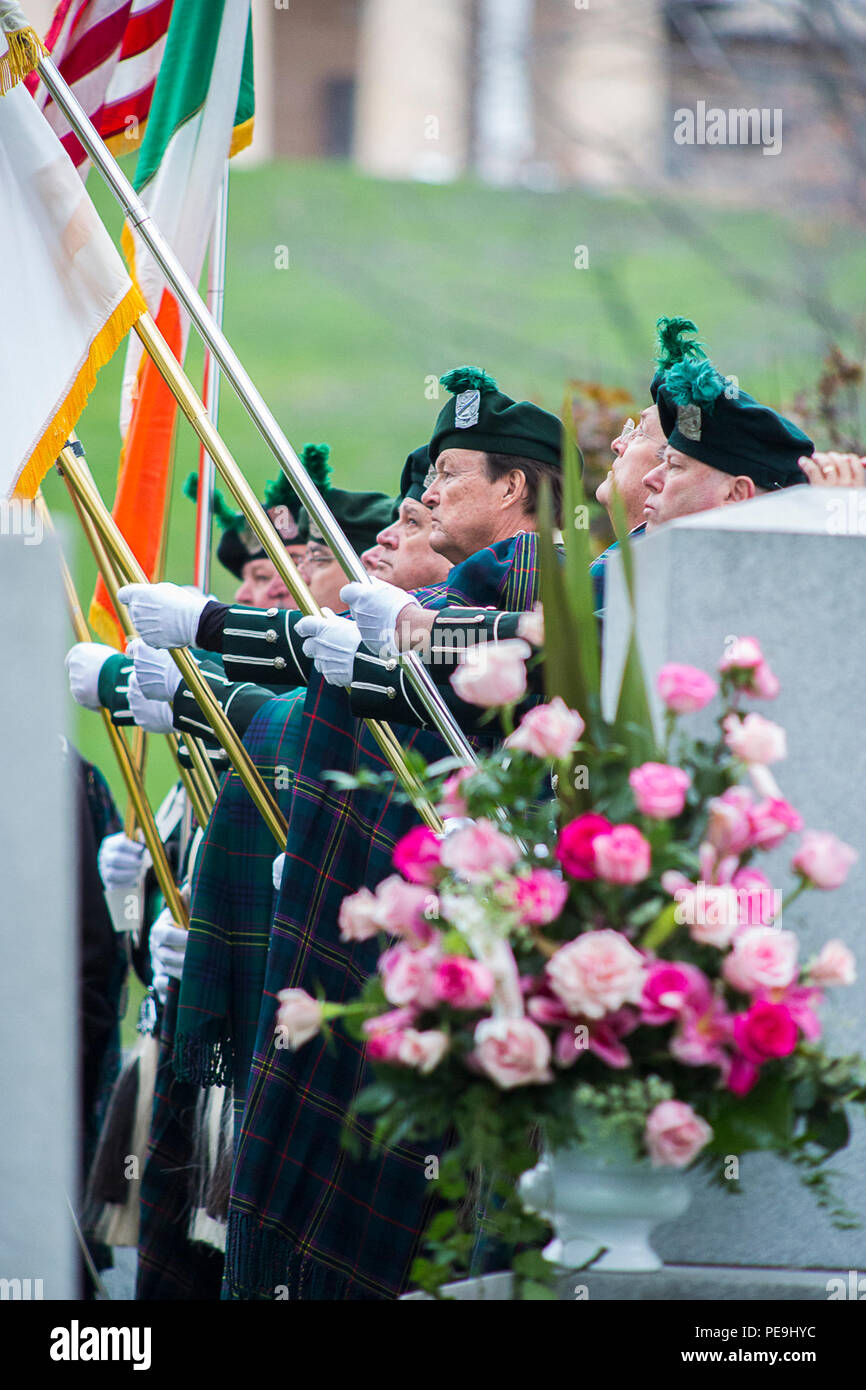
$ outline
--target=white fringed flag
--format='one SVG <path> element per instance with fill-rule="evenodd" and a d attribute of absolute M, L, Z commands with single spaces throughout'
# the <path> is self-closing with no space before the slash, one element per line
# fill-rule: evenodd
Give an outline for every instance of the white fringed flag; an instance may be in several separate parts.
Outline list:
<path fill-rule="evenodd" d="M 19 83 L 0 98 L 0 417 L 0 496 L 33 497 L 84 408 L 100 367 L 107 362 L 146 306 L 95 211 L 71 161 L 23 85 Z M 5 37 L 0 33 L 0 64 Z"/>

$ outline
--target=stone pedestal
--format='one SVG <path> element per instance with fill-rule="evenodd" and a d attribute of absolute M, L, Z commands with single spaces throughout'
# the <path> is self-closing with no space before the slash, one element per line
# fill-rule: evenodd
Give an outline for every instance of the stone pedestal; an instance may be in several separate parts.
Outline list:
<path fill-rule="evenodd" d="M 799 933 L 803 960 L 832 937 L 843 937 L 860 960 L 857 985 L 829 991 L 822 1013 L 827 1044 L 839 1054 L 866 1053 L 866 742 L 863 731 L 866 682 L 866 527 L 859 524 L 861 494 L 846 489 L 813 489 L 805 486 L 676 521 L 634 542 L 639 642 L 650 683 L 664 661 L 686 662 L 714 673 L 728 635 L 755 636 L 782 685 L 777 701 L 748 704 L 787 729 L 788 757 L 772 768 L 784 796 L 798 808 L 808 828 L 831 831 L 859 849 L 861 858 L 840 891 L 806 893 L 785 914 L 784 927 Z M 740 1162 L 741 1196 L 707 1186 L 694 1174 L 695 1197 L 686 1217 L 655 1232 L 654 1246 L 667 1263 L 821 1269 L 866 1269 L 866 1230 L 838 1231 L 802 1186 L 792 1166 L 766 1154 L 746 1154 Z M 629 620 L 619 557 L 614 556 L 608 570 L 603 695 L 609 713 L 618 690 Z M 838 1195 L 866 1224 L 866 1126 L 858 1118 L 851 1146 L 831 1162 Z M 776 886 L 786 889 L 794 883 L 786 868 L 800 837 L 794 836 L 760 863 Z M 682 719 L 684 727 L 709 735 L 718 707 Z"/>
<path fill-rule="evenodd" d="M 74 1235 L 66 1199 L 77 1199 L 78 1062 L 77 1003 L 78 993 L 77 924 L 73 880 L 71 789 L 61 747 L 68 705 L 63 658 L 70 641 L 54 541 L 46 536 L 38 545 L 4 532 L 0 537 L 0 768 L 0 920 L 2 927 L 0 982 L 0 1298 L 77 1298 Z"/>

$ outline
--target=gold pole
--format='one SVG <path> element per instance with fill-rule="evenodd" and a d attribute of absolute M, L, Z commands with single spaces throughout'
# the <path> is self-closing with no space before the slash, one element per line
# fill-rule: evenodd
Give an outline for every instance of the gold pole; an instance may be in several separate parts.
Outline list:
<path fill-rule="evenodd" d="M 287 824 L 273 796 L 265 785 L 236 732 L 225 716 L 189 651 L 184 648 L 174 648 L 170 653 L 198 704 L 234 765 L 250 796 L 281 849 L 286 845 Z M 114 566 L 127 582 L 145 584 L 149 580 L 105 505 L 93 481 L 81 468 L 78 459 L 68 445 L 62 451 L 56 465 L 63 476 L 68 477 L 99 533 Z"/>
<path fill-rule="evenodd" d="M 125 637 L 130 640 L 137 635 L 129 617 L 128 608 L 117 598 L 118 581 L 111 559 L 88 513 L 82 504 L 70 478 L 63 476 L 70 498 L 98 566 Z M 187 744 L 194 771 L 188 771 L 181 765 L 178 755 L 179 740 L 176 735 L 166 734 L 182 782 L 194 806 L 198 821 L 204 828 L 216 797 L 217 784 L 212 770 L 203 753 L 196 747 L 201 761 L 197 763 L 188 738 Z M 94 482 L 82 457 L 79 461 L 91 482 Z M 204 820 L 200 816 L 200 811 L 204 813 Z M 145 732 L 136 728 L 136 733 Z"/>
<path fill-rule="evenodd" d="M 144 784 L 147 750 L 146 731 L 137 725 L 133 732 L 131 755 L 140 779 Z M 129 840 L 135 839 L 136 827 L 135 807 L 130 797 L 127 802 L 126 814 L 124 820 L 124 832 Z"/>
<path fill-rule="evenodd" d="M 188 378 L 180 367 L 150 314 L 146 313 L 134 324 L 134 329 L 178 402 L 179 406 L 213 460 L 223 480 L 301 611 L 321 617 L 321 611 L 254 492 L 209 417 L 205 407 Z M 441 819 L 426 796 L 419 781 L 407 764 L 403 750 L 389 726 L 379 721 L 368 720 L 368 724 L 383 754 L 426 823 L 439 834 L 444 829 Z"/>
<path fill-rule="evenodd" d="M 102 709 L 103 722 L 138 821 L 142 829 L 146 846 L 150 854 L 159 886 L 175 922 L 184 929 L 188 929 L 189 922 L 187 909 L 173 876 L 141 781 L 125 740 L 112 722 L 108 710 Z M 72 625 L 77 642 L 90 642 L 92 638 L 69 570 L 62 552 L 59 552 L 61 573 Z M 40 493 L 36 500 L 37 508 L 47 528 L 53 532 L 51 517 Z"/>

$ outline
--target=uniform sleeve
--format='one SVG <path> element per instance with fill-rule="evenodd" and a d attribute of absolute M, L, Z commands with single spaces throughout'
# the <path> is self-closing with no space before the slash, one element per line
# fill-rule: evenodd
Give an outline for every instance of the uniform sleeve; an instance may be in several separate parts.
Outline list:
<path fill-rule="evenodd" d="M 295 627 L 303 615 L 299 610 L 271 608 L 262 609 L 234 606 L 226 609 L 222 630 L 222 656 L 225 673 L 229 680 L 235 682 L 259 681 L 269 685 L 294 688 L 307 684 L 314 663 L 302 653 L 303 639 L 295 635 Z"/>
<path fill-rule="evenodd" d="M 226 675 L 205 663 L 200 666 L 201 673 L 231 724 L 240 737 L 244 736 L 252 719 L 263 705 L 274 698 L 274 691 L 248 681 L 242 682 L 230 681 Z M 177 731 L 194 735 L 210 742 L 214 740 L 213 732 L 193 693 L 182 678 L 172 701 L 173 723 Z"/>
<path fill-rule="evenodd" d="M 448 607 L 436 614 L 431 631 L 429 656 L 424 660 L 436 685 L 445 685 L 459 665 L 464 653 L 474 647 L 518 636 L 518 626 L 522 613 L 497 611 L 484 608 Z"/>
<path fill-rule="evenodd" d="M 114 724 L 121 727 L 134 726 L 134 721 L 129 705 L 128 697 L 129 677 L 133 668 L 133 660 L 121 652 L 105 661 L 100 669 L 98 681 L 98 698 L 100 703 L 109 713 Z"/>

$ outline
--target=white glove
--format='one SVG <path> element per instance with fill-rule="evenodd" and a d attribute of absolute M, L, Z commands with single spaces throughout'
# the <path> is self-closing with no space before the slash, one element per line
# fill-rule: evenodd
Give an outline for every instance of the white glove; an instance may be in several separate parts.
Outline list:
<path fill-rule="evenodd" d="M 75 644 L 66 655 L 65 662 L 72 696 L 76 703 L 87 709 L 98 711 L 101 707 L 98 697 L 98 680 L 101 669 L 107 659 L 118 654 L 116 649 L 108 645 L 88 642 Z"/>
<path fill-rule="evenodd" d="M 150 857 L 143 843 L 129 839 L 122 831 L 107 836 L 101 841 L 98 851 L 97 860 L 99 874 L 106 889 L 120 889 L 133 886 L 139 881 L 145 863 L 150 863 Z"/>
<path fill-rule="evenodd" d="M 170 909 L 166 907 L 158 916 L 151 927 L 149 939 L 153 986 L 162 1004 L 166 1001 L 169 978 L 181 979 L 182 975 L 188 932 L 178 927 L 171 915 Z"/>
<path fill-rule="evenodd" d="M 188 646 L 194 643 L 201 614 L 209 599 L 198 591 L 191 591 L 170 583 L 162 582 L 157 584 L 132 584 L 123 586 L 118 592 L 118 598 L 128 606 L 133 625 L 146 643 L 153 647 L 162 649 Z"/>
<path fill-rule="evenodd" d="M 161 700 L 171 702 L 181 680 L 181 674 L 168 652 L 151 647 L 142 638 L 136 638 L 128 643 L 127 652 L 133 658 L 137 684 L 142 694 L 151 701 Z"/>
<path fill-rule="evenodd" d="M 349 608 L 361 634 L 362 640 L 380 655 L 395 655 L 398 649 L 396 638 L 396 620 L 403 608 L 416 602 L 411 594 L 382 580 L 373 579 L 369 582 L 350 582 L 340 590 L 340 596 Z"/>
<path fill-rule="evenodd" d="M 308 616 L 300 620 L 296 627 L 298 635 L 306 638 L 302 649 L 305 655 L 312 658 L 316 667 L 328 683 L 343 686 L 350 686 L 353 670 L 354 658 L 362 639 L 361 634 L 353 621 L 343 617 L 335 617 L 332 610 L 325 608 L 321 618 Z"/>
<path fill-rule="evenodd" d="M 171 706 L 163 701 L 147 699 L 141 692 L 135 670 L 130 673 L 128 695 L 131 713 L 136 724 L 147 732 L 156 733 L 172 733 L 174 730 Z"/>
<path fill-rule="evenodd" d="M 273 886 L 276 891 L 280 890 L 285 865 L 286 855 L 284 851 L 274 859 L 272 869 Z"/>

